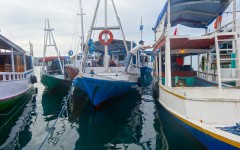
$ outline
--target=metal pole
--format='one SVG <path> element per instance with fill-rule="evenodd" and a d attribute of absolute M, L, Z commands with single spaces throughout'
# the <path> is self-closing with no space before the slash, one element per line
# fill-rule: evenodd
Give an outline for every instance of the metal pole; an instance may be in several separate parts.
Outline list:
<path fill-rule="evenodd" d="M 237 13 L 236 8 L 236 0 L 233 0 L 233 30 L 235 33 L 236 30 L 236 26 L 237 28 L 236 23 L 236 11 Z"/>
<path fill-rule="evenodd" d="M 105 65 L 105 72 L 109 71 L 108 70 L 108 46 L 106 45 L 104 46 L 105 52 L 105 62 L 104 60 L 105 64 L 104 67 Z M 105 31 L 107 28 L 107 0 L 105 0 Z M 106 43 L 108 39 L 107 38 L 107 34 L 105 34 L 105 41 Z"/>
<path fill-rule="evenodd" d="M 129 53 L 129 51 L 126 41 L 125 37 L 121 23 L 120 19 L 117 13 L 117 12 L 114 1 L 112 0 L 112 2 L 114 9 L 117 19 L 118 23 L 120 27 L 121 32 L 123 37 L 123 40 L 127 53 Z"/>
<path fill-rule="evenodd" d="M 24 72 L 26 72 L 26 59 L 25 54 L 23 54 L 23 58 L 24 68 Z"/>
<path fill-rule="evenodd" d="M 91 24 L 89 33 L 87 39 L 88 42 L 89 40 L 90 39 L 92 34 L 93 28 L 96 18 L 98 10 L 100 4 L 100 0 L 98 0 L 95 11 L 93 19 Z M 83 69 L 82 67 L 83 70 L 85 67 L 86 62 L 85 62 L 87 57 L 88 49 L 88 45 L 87 43 L 84 49 L 84 52 L 82 53 L 84 53 L 82 57 L 83 57 L 82 60 Z"/>
<path fill-rule="evenodd" d="M 81 52 L 79 53 L 83 54 L 84 48 L 83 50 L 84 46 L 84 32 L 83 19 L 83 15 L 85 15 L 83 12 L 83 10 L 81 0 L 79 0 L 80 8 L 80 14 L 79 14 L 81 17 Z M 81 61 L 80 62 L 79 69 L 79 73 L 82 74 L 83 70 L 82 64 L 84 63 Z M 77 59 L 78 53 L 75 58 L 76 61 Z"/>
<path fill-rule="evenodd" d="M 168 15 L 167 13 L 168 17 L 167 32 L 166 42 L 165 57 L 165 62 L 166 60 L 165 66 L 166 70 L 165 68 L 165 80 L 166 78 L 165 82 L 166 81 L 165 85 L 169 87 L 173 86 L 171 84 L 171 60 L 170 45 L 170 30 L 171 26 L 170 17 L 170 0 L 168 0 L 168 13 L 167 11 Z"/>
<path fill-rule="evenodd" d="M 45 69 L 45 61 L 46 49 L 47 45 L 48 33 L 46 28 L 47 26 L 46 27 L 47 23 L 47 19 L 45 19 L 45 23 L 44 36 L 44 49 L 43 53 L 42 66 L 41 77 L 43 73 L 44 75 L 45 73 L 44 74 Z"/>
<path fill-rule="evenodd" d="M 198 63 L 198 66 L 197 64 L 198 69 L 197 72 L 198 70 L 197 75 L 199 78 L 199 73 L 200 67 L 199 69 L 200 61 L 200 54 L 198 52 L 198 61 L 197 59 Z"/>
<path fill-rule="evenodd" d="M 63 66 L 60 59 L 60 55 L 61 55 L 59 50 L 58 49 L 55 41 L 54 38 L 52 31 L 50 28 L 49 19 L 48 21 L 48 27 L 49 31 L 47 32 L 50 32 L 50 35 L 52 38 L 53 43 L 56 51 L 57 55 L 61 70 L 62 74 L 64 74 Z M 51 38 L 50 37 L 50 39 L 51 39 Z"/>
<path fill-rule="evenodd" d="M 217 63 L 216 61 L 217 65 L 218 80 L 218 86 L 221 90 L 222 86 L 221 81 L 222 83 L 221 78 L 221 70 L 220 66 L 221 68 L 220 63 L 220 57 L 219 44 L 217 38 L 218 40 L 217 33 L 215 33 L 215 43 L 216 55 Z"/>
<path fill-rule="evenodd" d="M 162 84 L 162 61 L 161 56 L 162 58 L 161 50 L 161 48 L 158 56 L 159 58 L 159 84 Z"/>
<path fill-rule="evenodd" d="M 15 67 L 14 56 L 14 52 L 12 47 L 11 50 L 11 62 L 12 68 L 12 72 L 15 72 Z M 14 78 L 15 80 L 15 76 L 14 74 Z"/>

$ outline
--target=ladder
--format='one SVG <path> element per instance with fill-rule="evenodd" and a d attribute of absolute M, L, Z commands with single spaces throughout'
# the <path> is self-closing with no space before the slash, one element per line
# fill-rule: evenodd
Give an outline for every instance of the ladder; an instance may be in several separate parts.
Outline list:
<path fill-rule="evenodd" d="M 215 33 L 215 45 L 216 53 L 217 65 L 218 81 L 218 85 L 220 89 L 222 86 L 222 82 L 239 81 L 240 81 L 240 72 L 239 74 L 240 69 L 240 65 L 239 48 L 237 44 L 237 40 L 238 36 L 236 31 L 233 31 L 229 32 L 225 32 Z M 224 68 L 223 69 L 222 64 L 226 63 L 227 62 L 235 63 L 236 68 L 234 68 L 231 66 L 228 68 Z M 229 48 L 221 48 L 219 45 L 227 43 L 225 44 L 231 43 L 233 47 Z M 222 58 L 223 54 L 220 52 L 226 52 L 231 56 L 228 58 Z M 225 77 L 223 77 L 223 72 L 227 72 L 232 75 L 231 76 Z M 236 56 L 235 58 L 232 57 L 235 52 Z"/>

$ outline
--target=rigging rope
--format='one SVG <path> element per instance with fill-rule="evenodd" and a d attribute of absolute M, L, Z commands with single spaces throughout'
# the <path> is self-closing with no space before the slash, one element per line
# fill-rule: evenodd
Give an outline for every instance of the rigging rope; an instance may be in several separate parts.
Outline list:
<path fill-rule="evenodd" d="M 39 150 L 41 149 L 48 137 L 55 127 L 56 124 L 58 120 L 63 113 L 65 109 L 67 109 L 66 105 L 67 107 L 67 103 L 70 99 L 72 89 L 70 89 L 69 93 L 66 100 L 65 101 L 64 105 L 63 105 L 61 110 L 58 116 L 53 125 L 50 129 L 47 135 L 42 143 L 38 149 Z"/>

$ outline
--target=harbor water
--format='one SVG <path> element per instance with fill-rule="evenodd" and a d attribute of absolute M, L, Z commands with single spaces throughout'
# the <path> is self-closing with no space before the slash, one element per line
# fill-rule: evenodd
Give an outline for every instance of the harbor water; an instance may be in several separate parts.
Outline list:
<path fill-rule="evenodd" d="M 79 92 L 70 98 L 68 91 L 56 91 L 50 92 L 45 89 L 44 86 L 38 83 L 32 93 L 37 92 L 37 94 L 31 94 L 27 96 L 18 104 L 9 109 L 8 112 L 2 112 L 0 116 L 0 149 L 24 149 L 28 150 L 33 149 L 74 149 L 78 150 L 125 149 L 133 150 L 144 149 L 150 150 L 185 149 L 207 149 L 193 136 L 159 104 L 158 100 L 152 97 L 152 85 L 146 87 L 131 91 L 126 95 L 111 100 L 99 109 L 95 109 L 89 101 L 84 93 Z M 39 75 L 39 68 L 36 68 L 36 74 Z M 65 107 L 62 106 L 66 103 Z"/>

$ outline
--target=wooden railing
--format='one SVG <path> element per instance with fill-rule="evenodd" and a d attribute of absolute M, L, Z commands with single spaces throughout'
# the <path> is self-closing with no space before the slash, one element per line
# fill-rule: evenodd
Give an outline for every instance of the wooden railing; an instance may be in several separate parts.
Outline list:
<path fill-rule="evenodd" d="M 31 73 L 33 72 L 32 68 L 31 70 L 29 70 L 25 72 L 0 72 L 0 81 L 4 81 L 19 80 L 29 78 Z"/>

